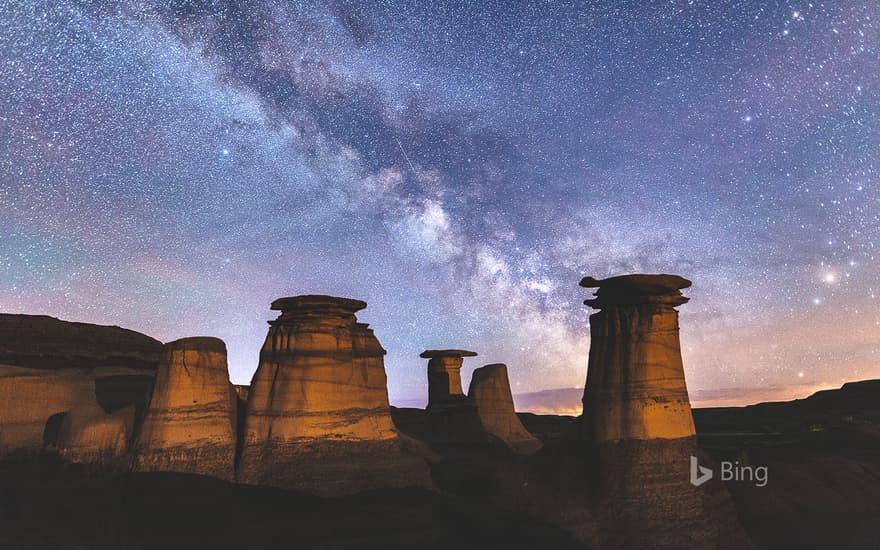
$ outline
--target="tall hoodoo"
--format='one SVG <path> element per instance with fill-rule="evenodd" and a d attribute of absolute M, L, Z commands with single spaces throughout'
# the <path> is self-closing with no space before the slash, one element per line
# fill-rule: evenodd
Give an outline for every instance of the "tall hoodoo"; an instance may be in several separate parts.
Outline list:
<path fill-rule="evenodd" d="M 590 316 L 591 338 L 588 375 L 583 401 L 585 419 L 595 441 L 611 441 L 625 439 L 670 439 L 693 436 L 695 432 L 687 391 L 680 348 L 677 306 L 688 302 L 680 290 L 691 286 L 691 282 L 677 275 L 628 275 L 599 280 L 586 276 L 579 285 L 597 289 L 594 298 L 584 302 L 599 311 Z"/>
<path fill-rule="evenodd" d="M 585 277 L 580 286 L 597 289 L 595 297 L 584 302 L 599 311 L 590 316 L 591 340 L 587 381 L 584 393 L 581 423 L 586 440 L 595 453 L 596 478 L 598 482 L 597 513 L 601 545 L 613 548 L 751 548 L 750 543 L 737 522 L 733 505 L 723 486 L 714 481 L 697 488 L 688 481 L 691 456 L 700 456 L 685 381 L 679 338 L 678 314 L 675 308 L 689 300 L 679 292 L 691 285 L 690 281 L 676 275 L 628 275 L 601 280 Z"/>
<path fill-rule="evenodd" d="M 225 345 L 220 339 L 208 337 L 191 337 L 166 344 L 149 405 L 134 446 L 132 469 L 142 471 L 174 471 L 203 474 L 228 479 L 234 478 L 235 432 L 235 393 L 229 381 Z"/>
<path fill-rule="evenodd" d="M 267 441 L 285 444 L 312 438 L 360 439 L 369 440 L 394 438 L 382 358 L 385 352 L 367 325 L 356 323 L 355 313 L 367 306 L 363 301 L 325 296 L 306 295 L 274 300 L 270 309 L 282 311 L 277 319 L 269 322 L 270 328 L 260 356 L 260 364 L 251 385 L 247 417 L 246 446 Z"/>
<path fill-rule="evenodd" d="M 368 325 L 356 321 L 355 313 L 367 306 L 363 301 L 319 295 L 305 295 L 274 300 L 271 308 L 282 312 L 270 325 L 269 332 L 261 352 L 259 366 L 250 386 L 245 423 L 245 437 L 237 478 L 245 483 L 269 484 L 328 495 L 349 493 L 373 487 L 409 485 L 423 473 L 405 457 L 401 454 L 399 437 L 391 420 L 383 358 L 385 352 Z"/>

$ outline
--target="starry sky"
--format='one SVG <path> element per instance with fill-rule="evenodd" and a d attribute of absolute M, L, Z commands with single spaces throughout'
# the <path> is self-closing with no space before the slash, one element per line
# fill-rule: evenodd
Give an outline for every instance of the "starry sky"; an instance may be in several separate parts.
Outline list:
<path fill-rule="evenodd" d="M 728 392 L 747 403 L 749 389 L 807 390 L 880 375 L 880 5 L 875 1 L 737 1 L 475 2 L 102 1 L 0 2 L 0 311 L 48 314 L 65 319 L 125 326 L 164 340 L 211 334 L 227 342 L 232 381 L 246 384 L 255 369 L 275 297 L 309 293 L 355 297 L 369 302 L 359 319 L 371 323 L 388 353 L 386 364 L 392 403 L 424 404 L 427 394 L 423 348 L 460 347 L 480 352 L 464 368 L 507 362 L 515 394 L 584 385 L 589 338 L 581 277 L 641 272 L 677 273 L 695 282 L 680 310 L 686 375 L 691 392 Z"/>

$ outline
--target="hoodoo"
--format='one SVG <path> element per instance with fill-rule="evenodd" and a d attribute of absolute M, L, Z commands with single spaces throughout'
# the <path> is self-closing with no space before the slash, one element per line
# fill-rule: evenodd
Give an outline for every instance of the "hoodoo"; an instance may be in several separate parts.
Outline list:
<path fill-rule="evenodd" d="M 220 339 L 207 337 L 194 337 L 179 340 L 166 344 L 149 405 L 134 447 L 133 469 L 141 471 L 173 471 L 204 474 L 226 479 L 234 478 L 236 396 L 228 377 L 225 343 Z"/>
<path fill-rule="evenodd" d="M 485 433 L 480 424 L 476 404 L 463 393 L 460 371 L 464 358 L 477 356 L 476 352 L 458 349 L 444 349 L 440 350 L 426 350 L 420 354 L 421 358 L 429 359 L 427 370 L 429 399 L 426 409 L 427 416 L 433 440 L 452 443 L 473 443 L 485 441 Z"/>
<path fill-rule="evenodd" d="M 319 295 L 305 295 L 275 300 L 271 307 L 282 312 L 270 325 L 269 332 L 261 352 L 260 363 L 250 386 L 245 423 L 245 438 L 237 479 L 246 483 L 275 485 L 325 495 L 345 494 L 376 487 L 391 487 L 427 483 L 427 468 L 421 459 L 402 451 L 400 438 L 391 421 L 383 358 L 385 351 L 367 324 L 357 323 L 355 313 L 367 306 L 363 301 Z"/>
<path fill-rule="evenodd" d="M 460 371 L 462 367 L 464 357 L 475 357 L 478 353 L 470 351 L 455 349 L 445 349 L 443 350 L 426 350 L 420 354 L 421 358 L 429 359 L 428 366 L 429 401 L 427 407 L 429 412 L 459 405 L 467 400 L 462 387 Z"/>
<path fill-rule="evenodd" d="M 476 405 L 480 422 L 484 430 L 504 442 L 514 451 L 527 454 L 532 453 L 541 448 L 542 443 L 526 430 L 516 414 L 508 377 L 507 366 L 501 363 L 488 365 L 474 370 L 468 392 L 468 398 Z"/>
<path fill-rule="evenodd" d="M 595 297 L 584 302 L 599 311 L 590 316 L 591 343 L 581 422 L 584 438 L 594 451 L 597 465 L 599 534 L 604 546 L 616 548 L 750 548 L 751 544 L 736 521 L 736 512 L 725 489 L 716 481 L 697 487 L 689 482 L 689 467 L 692 456 L 700 456 L 687 391 L 680 348 L 677 306 L 688 302 L 680 290 L 691 285 L 690 281 L 676 275 L 628 275 L 601 280 L 585 277 L 580 286 L 597 289 Z"/>
<path fill-rule="evenodd" d="M 600 311 L 590 316 L 591 338 L 588 378 L 583 398 L 584 418 L 595 441 L 611 441 L 625 439 L 681 438 L 696 435 L 688 397 L 680 348 L 677 306 L 688 302 L 679 290 L 691 286 L 691 282 L 676 275 L 628 275 L 598 281 L 587 276 L 580 282 L 581 286 L 598 289 L 595 297 L 584 302 Z"/>

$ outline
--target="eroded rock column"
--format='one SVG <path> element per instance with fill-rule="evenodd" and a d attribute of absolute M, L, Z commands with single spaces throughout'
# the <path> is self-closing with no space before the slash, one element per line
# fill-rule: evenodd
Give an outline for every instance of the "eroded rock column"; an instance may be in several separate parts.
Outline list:
<path fill-rule="evenodd" d="M 599 311 L 590 316 L 591 342 L 587 380 L 583 400 L 582 435 L 593 452 L 594 461 L 592 465 L 598 491 L 596 507 L 601 545 L 613 548 L 750 548 L 751 544 L 737 522 L 735 510 L 723 485 L 715 481 L 696 488 L 689 480 L 690 456 L 705 460 L 698 447 L 686 386 L 680 348 L 677 306 L 688 302 L 679 290 L 691 286 L 690 281 L 676 275 L 629 275 L 600 280 L 586 277 L 580 286 L 596 288 L 595 297 L 584 302 Z"/>
<path fill-rule="evenodd" d="M 134 445 L 132 469 L 138 471 L 171 471 L 195 473 L 230 479 L 234 478 L 236 396 L 229 381 L 225 345 L 221 339 L 206 337 L 195 337 L 178 340 L 165 345 L 164 355 L 159 367 L 151 399 Z"/>
<path fill-rule="evenodd" d="M 598 289 L 595 297 L 584 303 L 600 311 L 590 316 L 591 340 L 588 376 L 584 396 L 584 417 L 595 441 L 612 441 L 624 439 L 670 439 L 694 436 L 695 432 L 687 391 L 680 348 L 677 306 L 688 302 L 679 289 L 690 287 L 691 282 L 675 275 L 629 275 L 598 281 L 588 277 L 581 281 L 581 286 Z"/>
<path fill-rule="evenodd" d="M 477 356 L 476 352 L 458 349 L 443 349 L 439 350 L 426 350 L 419 355 L 429 360 L 427 368 L 429 400 L 426 409 L 432 440 L 453 443 L 476 443 L 485 441 L 485 435 L 480 424 L 476 406 L 463 392 L 460 372 L 464 358 Z"/>
<path fill-rule="evenodd" d="M 316 295 L 307 295 L 279 299 L 272 303 L 272 309 L 281 311 L 280 317 L 272 321 L 249 392 L 245 422 L 245 438 L 237 479 L 246 483 L 275 485 L 325 495 L 345 494 L 376 487 L 392 487 L 426 483 L 427 471 L 422 460 L 401 451 L 401 442 L 391 420 L 383 358 L 385 352 L 367 324 L 357 323 L 355 313 L 367 306 L 359 300 Z"/>
<path fill-rule="evenodd" d="M 436 411 L 453 406 L 459 405 L 466 401 L 462 386 L 460 371 L 462 367 L 464 357 L 475 357 L 478 353 L 470 351 L 455 349 L 446 349 L 444 350 L 426 350 L 420 354 L 420 357 L 429 359 L 428 368 L 429 399 L 427 407 L 428 412 Z"/>
<path fill-rule="evenodd" d="M 501 363 L 488 365 L 474 370 L 467 396 L 477 407 L 479 419 L 483 429 L 505 443 L 516 452 L 527 454 L 537 451 L 542 445 L 541 441 L 533 436 L 523 425 L 516 414 L 506 365 Z"/>

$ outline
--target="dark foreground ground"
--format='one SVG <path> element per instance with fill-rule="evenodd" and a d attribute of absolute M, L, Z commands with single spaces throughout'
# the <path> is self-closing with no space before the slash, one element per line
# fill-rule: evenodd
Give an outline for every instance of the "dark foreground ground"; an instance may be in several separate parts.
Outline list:
<path fill-rule="evenodd" d="M 507 456 L 490 447 L 452 450 L 448 459 L 435 464 L 432 474 L 442 494 L 420 489 L 379 490 L 344 498 L 326 499 L 271 488 L 236 485 L 204 477 L 168 473 L 109 475 L 67 465 L 50 456 L 0 463 L 0 549 L 220 549 L 289 548 L 326 549 L 387 548 L 449 549 L 590 548 L 557 525 L 580 526 L 580 540 L 589 539 L 591 517 L 588 510 L 559 523 L 546 520 L 571 509 L 538 490 L 530 493 L 522 485 L 534 479 L 578 492 L 578 471 L 590 468 L 566 454 L 564 468 L 557 456 L 575 422 L 574 418 L 523 414 L 524 425 L 547 442 L 546 449 L 528 461 Z M 727 481 L 741 523 L 759 548 L 880 548 L 880 381 L 868 381 L 794 402 L 735 408 L 694 410 L 701 446 L 713 459 L 769 468 L 765 487 L 742 481 Z M 395 420 L 405 432 L 419 433 L 422 411 L 394 410 Z M 531 495 L 520 507 L 499 505 L 498 494 Z"/>
<path fill-rule="evenodd" d="M 0 548 L 33 549 L 223 549 L 302 548 L 313 549 L 408 548 L 446 549 L 453 548 L 583 548 L 557 528 L 527 518 L 470 504 L 467 499 L 446 497 L 421 489 L 377 490 L 345 498 L 325 499 L 266 487 L 238 486 L 211 478 L 173 473 L 129 474 L 105 480 L 87 479 L 57 470 L 55 477 L 40 477 L 36 468 L 28 475 L 4 473 L 1 487 L 3 504 L 0 519 Z M 54 469 L 44 464 L 41 472 Z"/>
<path fill-rule="evenodd" d="M 741 521 L 751 538 L 762 548 L 851 548 L 880 549 L 880 379 L 843 385 L 842 389 L 819 392 L 805 399 L 781 403 L 768 403 L 739 408 L 696 409 L 694 415 L 701 447 L 717 460 L 728 460 L 751 466 L 765 465 L 768 469 L 768 482 L 763 488 L 743 481 L 728 481 L 726 485 L 734 499 Z"/>

